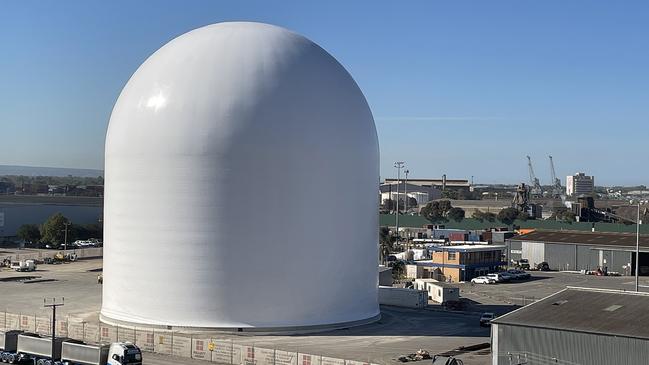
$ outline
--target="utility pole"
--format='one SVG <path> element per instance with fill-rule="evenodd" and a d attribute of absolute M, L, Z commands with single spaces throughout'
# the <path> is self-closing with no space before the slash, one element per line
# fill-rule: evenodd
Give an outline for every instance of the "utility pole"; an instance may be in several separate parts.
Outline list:
<path fill-rule="evenodd" d="M 395 222 L 397 238 L 397 243 L 399 243 L 400 242 L 399 237 L 399 194 L 400 174 L 401 168 L 404 166 L 405 162 L 401 161 L 399 161 L 394 163 L 394 167 L 397 168 L 398 173 L 397 180 L 397 188 L 396 209 Z"/>
<path fill-rule="evenodd" d="M 46 299 L 44 297 L 44 307 L 50 307 L 52 310 L 52 322 L 51 327 L 52 337 L 51 341 L 52 349 L 51 347 L 52 355 L 52 361 L 60 360 L 55 358 L 56 350 L 55 352 L 56 346 L 55 342 L 56 338 L 56 308 L 64 305 L 64 296 L 60 302 L 56 302 L 56 298 L 52 298 L 51 303 L 47 303 Z"/>
<path fill-rule="evenodd" d="M 68 227 L 73 223 L 69 222 L 65 222 L 64 225 L 65 227 L 64 232 L 64 254 L 66 253 L 67 249 L 67 245 Z"/>

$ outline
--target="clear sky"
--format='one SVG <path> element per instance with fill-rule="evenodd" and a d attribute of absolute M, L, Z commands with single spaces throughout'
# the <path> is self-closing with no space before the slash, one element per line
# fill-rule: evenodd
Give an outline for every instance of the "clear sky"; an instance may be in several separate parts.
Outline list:
<path fill-rule="evenodd" d="M 406 161 L 411 177 L 428 177 L 471 178 L 480 183 L 527 181 L 526 154 L 531 155 L 541 184 L 550 184 L 548 154 L 554 155 L 557 171 L 565 185 L 565 175 L 580 171 L 595 175 L 597 184 L 649 184 L 647 143 L 649 131 L 649 3 L 645 1 L 426 1 L 175 1 L 12 1 L 0 1 L 0 164 L 86 168 L 103 168 L 104 136 L 112 107 L 127 79 L 148 56 L 171 39 L 191 29 L 216 22 L 238 20 L 260 21 L 279 25 L 305 35 L 333 54 L 351 73 L 364 92 L 373 111 L 380 140 L 382 178 L 396 176 L 393 161 Z"/>

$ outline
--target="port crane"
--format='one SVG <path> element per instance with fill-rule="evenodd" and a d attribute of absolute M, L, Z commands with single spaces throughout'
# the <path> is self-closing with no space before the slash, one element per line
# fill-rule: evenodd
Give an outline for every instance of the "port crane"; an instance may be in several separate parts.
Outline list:
<path fill-rule="evenodd" d="M 552 156 L 550 154 L 549 156 L 550 164 L 551 168 L 552 186 L 552 196 L 556 198 L 557 197 L 561 197 L 563 194 L 563 189 L 561 185 L 561 182 L 559 178 L 557 178 Z"/>
<path fill-rule="evenodd" d="M 528 154 L 527 158 L 528 160 L 528 164 L 530 179 L 530 195 L 533 197 L 542 197 L 543 192 L 539 180 L 535 175 L 531 160 L 531 158 Z"/>

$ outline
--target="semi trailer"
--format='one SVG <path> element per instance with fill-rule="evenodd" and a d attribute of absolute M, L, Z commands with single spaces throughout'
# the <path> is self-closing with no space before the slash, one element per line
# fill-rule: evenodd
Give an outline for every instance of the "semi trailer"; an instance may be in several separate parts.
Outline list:
<path fill-rule="evenodd" d="M 50 337 L 42 337 L 36 334 L 19 331 L 0 332 L 0 360 L 8 363 L 17 364 L 21 363 L 39 365 L 142 365 L 141 351 L 136 345 L 126 342 L 121 342 L 109 344 L 88 344 L 81 341 L 65 338 L 56 338 L 53 345 Z"/>

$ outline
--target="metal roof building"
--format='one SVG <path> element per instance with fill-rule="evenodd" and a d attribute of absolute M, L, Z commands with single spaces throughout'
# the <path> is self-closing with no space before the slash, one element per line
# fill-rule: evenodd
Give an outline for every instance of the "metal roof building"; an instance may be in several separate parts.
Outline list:
<path fill-rule="evenodd" d="M 507 243 L 509 260 L 528 259 L 532 266 L 546 261 L 552 270 L 594 270 L 600 268 L 626 275 L 632 275 L 635 271 L 635 256 L 636 234 L 599 232 L 557 231 L 535 231 L 530 233 L 511 238 Z M 649 275 L 649 235 L 640 235 L 640 275 Z"/>
<path fill-rule="evenodd" d="M 541 364 L 646 364 L 649 354 L 649 294 L 613 290 L 570 287 L 566 289 L 532 304 L 509 313 L 492 321 L 492 353 L 494 365 L 526 364 L 530 365 Z"/>

